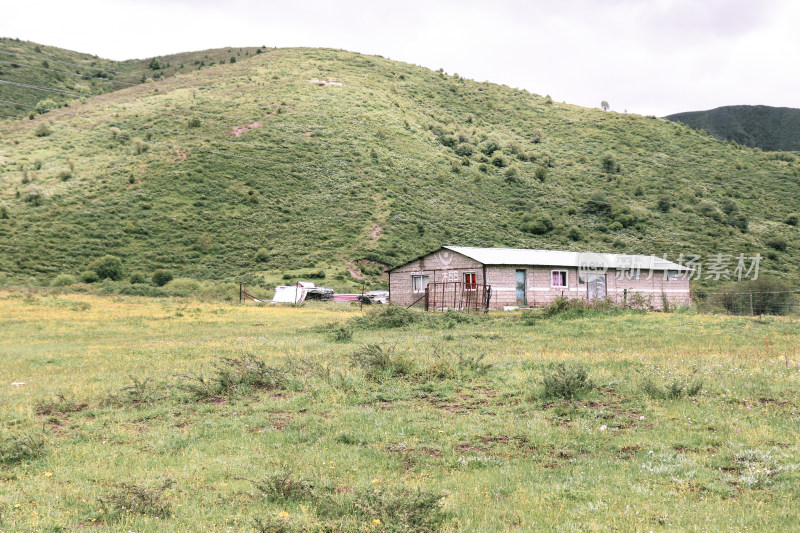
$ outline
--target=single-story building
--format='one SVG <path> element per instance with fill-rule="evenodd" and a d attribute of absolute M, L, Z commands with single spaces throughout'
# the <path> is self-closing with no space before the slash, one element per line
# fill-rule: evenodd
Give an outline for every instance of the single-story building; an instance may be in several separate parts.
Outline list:
<path fill-rule="evenodd" d="M 548 304 L 558 297 L 577 298 L 588 300 L 608 299 L 618 304 L 647 303 L 656 309 L 662 309 L 666 301 L 671 307 L 691 304 L 689 281 L 691 268 L 654 256 L 523 249 L 444 246 L 436 250 L 389 270 L 390 301 L 400 306 L 420 305 L 428 309 L 484 309 L 488 303 L 489 309 L 502 309 L 506 307 L 540 307 Z"/>

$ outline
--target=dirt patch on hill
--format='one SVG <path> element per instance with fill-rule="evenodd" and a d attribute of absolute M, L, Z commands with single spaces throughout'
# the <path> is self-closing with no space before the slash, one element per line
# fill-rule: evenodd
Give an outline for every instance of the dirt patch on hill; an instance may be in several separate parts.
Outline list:
<path fill-rule="evenodd" d="M 370 234 L 370 238 L 374 241 L 372 242 L 377 242 L 383 229 L 380 225 L 376 224 L 374 224 L 373 229 Z"/>
<path fill-rule="evenodd" d="M 259 121 L 256 121 L 252 123 L 245 125 L 232 127 L 232 131 L 235 136 L 238 137 L 247 132 L 260 127 L 263 123 Z"/>
<path fill-rule="evenodd" d="M 315 84 L 319 86 L 343 86 L 343 83 L 337 81 L 333 79 L 322 80 L 320 79 L 311 79 L 307 82 Z"/>

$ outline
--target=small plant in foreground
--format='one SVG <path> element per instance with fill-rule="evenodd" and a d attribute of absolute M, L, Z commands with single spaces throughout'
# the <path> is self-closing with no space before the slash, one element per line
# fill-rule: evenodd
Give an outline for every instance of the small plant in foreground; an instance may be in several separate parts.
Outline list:
<path fill-rule="evenodd" d="M 160 485 L 152 487 L 142 485 L 123 483 L 117 484 L 115 490 L 103 497 L 99 498 L 104 517 L 108 520 L 122 517 L 130 513 L 166 518 L 170 515 L 171 507 L 167 493 L 168 489 L 176 482 L 170 478 Z"/>
<path fill-rule="evenodd" d="M 263 479 L 258 480 L 239 478 L 240 480 L 248 481 L 270 501 L 285 500 L 296 500 L 308 497 L 314 488 L 310 483 L 304 480 L 293 477 L 291 473 L 285 472 L 281 472 L 270 475 Z"/>
<path fill-rule="evenodd" d="M 24 433 L 20 434 L 4 434 L 0 439 L 0 464 L 14 464 L 26 460 L 32 459 L 42 454 L 45 446 L 45 440 L 40 434 L 34 433 Z"/>
<path fill-rule="evenodd" d="M 672 400 L 679 399 L 684 396 L 691 397 L 697 396 L 701 392 L 703 384 L 702 380 L 697 380 L 690 383 L 679 380 L 673 380 L 669 385 L 663 386 L 658 385 L 650 378 L 646 378 L 641 385 L 642 391 L 648 396 L 654 399 L 667 399 Z"/>
<path fill-rule="evenodd" d="M 360 347 L 349 355 L 350 360 L 352 365 L 362 368 L 365 372 L 367 378 L 374 381 L 381 381 L 382 379 L 409 375 L 413 373 L 415 369 L 414 362 L 408 357 L 404 355 L 395 353 L 394 346 L 384 348 L 384 345 L 378 344 L 367 344 Z"/>
<path fill-rule="evenodd" d="M 213 365 L 215 370 L 214 374 L 208 377 L 196 373 L 179 376 L 183 379 L 177 388 L 189 393 L 195 400 L 208 400 L 222 396 L 230 396 L 236 393 L 245 393 L 254 390 L 270 390 L 282 388 L 288 383 L 288 371 L 278 367 L 268 365 L 264 360 L 253 356 L 244 355 L 238 358 L 223 357 Z"/>
<path fill-rule="evenodd" d="M 559 398 L 568 399 L 573 399 L 585 392 L 594 388 L 594 383 L 588 378 L 588 370 L 583 364 L 579 363 L 566 364 L 564 363 L 558 363 L 553 365 L 546 371 L 542 382 L 543 386 L 542 399 L 549 399 Z"/>

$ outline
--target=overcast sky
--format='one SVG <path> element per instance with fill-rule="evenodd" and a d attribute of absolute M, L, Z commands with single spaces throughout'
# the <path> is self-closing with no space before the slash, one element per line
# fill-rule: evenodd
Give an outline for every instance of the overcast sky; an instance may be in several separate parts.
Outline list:
<path fill-rule="evenodd" d="M 184 51 L 231 46 L 304 46 L 342 48 L 404 61 L 482 81 L 486 80 L 524 89 L 562 101 L 594 108 L 606 99 L 614 110 L 659 115 L 736 104 L 755 104 L 800 107 L 800 29 L 800 2 L 791 0 L 559 0 L 502 1 L 444 0 L 388 2 L 373 1 L 167 0 L 1 0 L 0 34 L 115 59 L 141 58 Z"/>

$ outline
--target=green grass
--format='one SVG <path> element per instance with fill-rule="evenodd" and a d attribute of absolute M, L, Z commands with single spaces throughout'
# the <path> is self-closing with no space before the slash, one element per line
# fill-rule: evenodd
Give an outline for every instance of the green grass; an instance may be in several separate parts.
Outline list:
<path fill-rule="evenodd" d="M 684 123 L 694 128 L 704 130 L 715 137 L 727 141 L 733 141 L 741 145 L 760 148 L 771 151 L 800 151 L 800 109 L 780 107 L 739 105 L 741 106 L 726 106 L 706 111 L 685 112 L 671 115 L 666 118 Z M 775 154 L 781 158 L 794 158 L 798 154 Z"/>
<path fill-rule="evenodd" d="M 0 268 L 9 284 L 49 284 L 60 274 L 79 276 L 93 259 L 109 254 L 121 257 L 127 274 L 169 268 L 179 277 L 274 284 L 324 271 L 323 284 L 354 291 L 363 272 L 368 288 L 387 283 L 378 263 L 353 262 L 364 259 L 394 266 L 443 244 L 522 247 L 677 255 L 763 253 L 762 270 L 797 285 L 800 275 L 798 228 L 785 222 L 799 210 L 789 199 L 800 197 L 800 160 L 779 160 L 757 150 L 727 144 L 669 120 L 581 108 L 503 86 L 481 83 L 378 57 L 327 49 L 269 49 L 236 62 L 171 76 L 161 82 L 120 90 L 25 121 L 0 123 L 0 194 Z M 778 236 L 787 242 L 783 251 L 765 244 Z M 232 128 L 262 122 L 237 138 Z M 49 124 L 50 135 L 35 135 L 41 123 Z M 336 79 L 341 86 L 309 82 Z"/>
<path fill-rule="evenodd" d="M 207 530 L 266 531 L 490 531 L 573 530 L 666 531 L 791 530 L 797 522 L 800 443 L 797 346 L 800 323 L 796 317 L 756 319 L 710 315 L 625 313 L 566 319 L 497 312 L 463 321 L 418 317 L 399 325 L 362 317 L 355 306 L 257 307 L 174 299 L 0 292 L 0 362 L 5 376 L 0 391 L 0 528 L 9 531 L 63 531 L 98 525 L 100 530 L 167 531 Z M 198 397 L 190 387 L 201 378 L 212 385 L 210 394 Z M 331 333 L 347 323 L 352 337 L 338 341 Z"/>
<path fill-rule="evenodd" d="M 85 97 L 105 94 L 139 84 L 146 80 L 157 81 L 182 73 L 187 73 L 218 64 L 222 61 L 229 62 L 232 56 L 240 60 L 264 51 L 264 48 L 225 48 L 175 54 L 153 58 L 118 61 L 104 59 L 97 56 L 10 38 L 0 38 L 0 79 L 28 86 L 0 84 L 0 99 L 19 103 L 20 105 L 0 101 L 0 114 L 22 117 L 29 116 L 34 109 L 25 106 L 37 106 L 42 100 L 52 100 L 54 109 L 68 104 L 76 98 L 68 93 L 76 93 Z M 50 92 L 33 89 L 29 86 L 45 87 Z"/>

